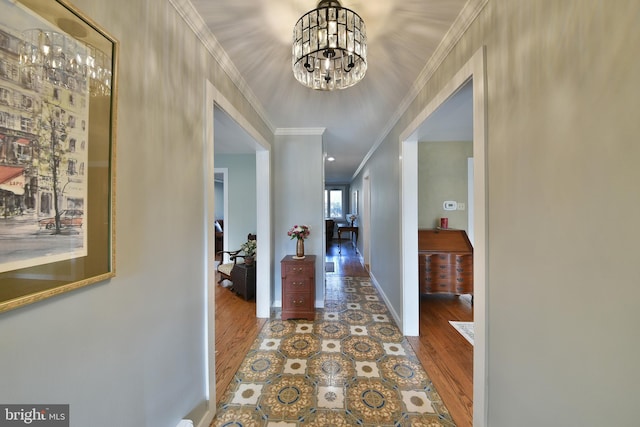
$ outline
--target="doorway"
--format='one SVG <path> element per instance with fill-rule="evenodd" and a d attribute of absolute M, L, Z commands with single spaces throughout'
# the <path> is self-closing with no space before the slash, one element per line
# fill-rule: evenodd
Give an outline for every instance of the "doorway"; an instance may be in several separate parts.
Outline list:
<path fill-rule="evenodd" d="M 371 270 L 370 239 L 370 223 L 371 207 L 370 203 L 371 191 L 371 182 L 369 172 L 363 177 L 362 192 L 362 228 L 363 230 L 362 235 L 363 261 L 365 269 L 369 274 Z"/>
<path fill-rule="evenodd" d="M 402 268 L 403 306 L 402 321 L 403 333 L 408 336 L 418 336 L 419 303 L 417 242 L 418 218 L 417 157 L 421 126 L 426 122 L 428 118 L 467 83 L 472 82 L 473 132 L 473 184 L 474 282 L 474 321 L 475 337 L 473 361 L 473 412 L 474 426 L 484 427 L 486 423 L 486 365 L 487 361 L 486 338 L 486 273 L 487 269 L 486 250 L 487 246 L 486 237 L 486 104 L 485 51 L 482 47 L 456 74 L 403 132 L 400 139 L 402 162 Z"/>
<path fill-rule="evenodd" d="M 255 231 L 262 241 L 271 242 L 270 218 L 270 144 L 214 86 L 206 81 L 206 115 L 209 119 L 205 124 L 205 140 L 204 161 L 206 165 L 205 182 L 206 220 L 203 225 L 206 238 L 205 256 L 206 274 L 206 358 L 208 366 L 208 410 L 210 414 L 215 414 L 216 394 L 216 295 L 215 242 L 216 199 L 215 194 L 215 153 L 241 148 L 254 156 L 255 184 Z M 250 315 L 260 318 L 268 318 L 272 301 L 271 271 L 272 257 L 270 244 L 258 244 L 257 251 L 255 312 Z M 232 220 L 233 212 L 228 208 L 232 204 L 228 197 L 232 190 L 229 186 L 232 178 L 230 170 L 224 180 L 227 187 L 224 212 L 225 224 Z M 229 235 L 225 234 L 225 248 L 229 247 Z"/>

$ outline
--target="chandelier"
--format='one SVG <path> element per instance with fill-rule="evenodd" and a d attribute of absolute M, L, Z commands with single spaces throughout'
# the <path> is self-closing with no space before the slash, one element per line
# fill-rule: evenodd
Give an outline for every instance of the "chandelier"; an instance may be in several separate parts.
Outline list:
<path fill-rule="evenodd" d="M 292 65 L 295 78 L 304 85 L 312 89 L 323 90 L 345 89 L 358 83 L 365 75 L 367 68 L 367 41 L 365 23 L 359 15 L 350 9 L 343 8 L 338 0 L 321 0 L 316 8 L 303 15 L 297 22 L 293 32 Z"/>

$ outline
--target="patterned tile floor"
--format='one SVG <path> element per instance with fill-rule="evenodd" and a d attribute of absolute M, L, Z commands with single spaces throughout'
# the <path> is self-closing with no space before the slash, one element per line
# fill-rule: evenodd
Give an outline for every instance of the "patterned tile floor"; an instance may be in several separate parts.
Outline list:
<path fill-rule="evenodd" d="M 315 321 L 297 320 L 281 321 L 278 314 L 267 322 L 248 353 L 218 406 L 213 426 L 238 427 L 261 426 L 270 427 L 317 426 L 429 426 L 454 426 L 452 418 L 409 345 L 395 324 L 376 289 L 366 277 L 328 277 L 325 308 L 317 311 Z"/>

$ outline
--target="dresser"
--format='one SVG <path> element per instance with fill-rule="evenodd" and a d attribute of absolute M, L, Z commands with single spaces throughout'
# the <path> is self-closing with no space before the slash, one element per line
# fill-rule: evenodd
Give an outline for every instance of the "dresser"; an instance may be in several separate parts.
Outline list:
<path fill-rule="evenodd" d="M 419 280 L 420 294 L 432 293 L 473 294 L 473 249 L 465 231 L 450 229 L 420 229 L 418 234 Z"/>
<path fill-rule="evenodd" d="M 306 255 L 304 259 L 299 260 L 290 255 L 286 255 L 281 261 L 282 291 L 282 319 L 302 318 L 312 321 L 315 317 L 315 311 L 314 307 L 315 299 L 315 269 L 316 255 Z"/>

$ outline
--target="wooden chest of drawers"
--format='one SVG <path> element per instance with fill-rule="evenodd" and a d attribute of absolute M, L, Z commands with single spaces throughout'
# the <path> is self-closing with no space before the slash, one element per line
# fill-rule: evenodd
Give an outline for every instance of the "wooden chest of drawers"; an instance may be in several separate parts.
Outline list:
<path fill-rule="evenodd" d="M 419 248 L 419 275 L 420 293 L 440 293 L 473 294 L 473 249 L 464 230 L 438 230 L 419 230 L 418 244 Z"/>
<path fill-rule="evenodd" d="M 315 299 L 315 255 L 306 255 L 304 259 L 300 260 L 296 260 L 290 254 L 281 260 L 282 292 L 282 319 L 302 318 L 312 320 L 315 318 L 315 311 L 314 307 Z"/>

